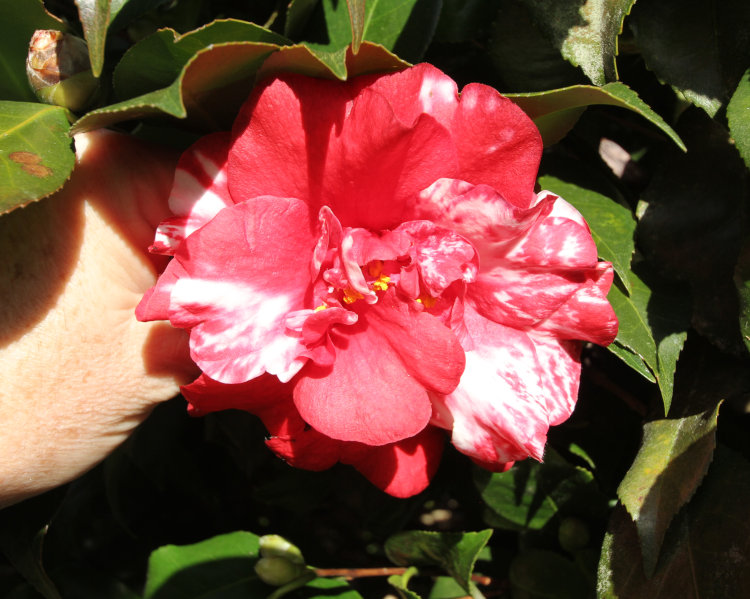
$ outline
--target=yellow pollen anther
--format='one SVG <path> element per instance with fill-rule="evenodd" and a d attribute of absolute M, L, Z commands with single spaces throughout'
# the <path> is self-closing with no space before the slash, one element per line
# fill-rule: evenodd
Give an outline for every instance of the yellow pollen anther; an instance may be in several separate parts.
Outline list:
<path fill-rule="evenodd" d="M 416 301 L 423 304 L 426 308 L 430 308 L 434 306 L 437 300 L 437 299 L 431 296 L 424 294 L 422 294 Z"/>
<path fill-rule="evenodd" d="M 323 304 L 314 308 L 314 312 L 318 312 L 324 310 L 328 308 L 328 306 L 324 304 Z"/>
<path fill-rule="evenodd" d="M 364 296 L 359 292 L 353 289 L 347 287 L 347 288 L 343 290 L 343 302 L 347 304 L 351 304 L 360 299 L 363 299 Z"/>
<path fill-rule="evenodd" d="M 381 274 L 372 284 L 372 288 L 377 291 L 384 291 L 388 289 L 388 285 L 390 281 L 390 277 L 386 275 Z"/>

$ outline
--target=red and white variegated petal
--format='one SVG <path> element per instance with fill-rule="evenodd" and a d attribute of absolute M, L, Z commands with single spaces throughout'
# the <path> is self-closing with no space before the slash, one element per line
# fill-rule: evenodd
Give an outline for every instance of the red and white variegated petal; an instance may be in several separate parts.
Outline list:
<path fill-rule="evenodd" d="M 447 396 L 433 398 L 437 405 L 436 412 L 443 425 L 450 423 L 452 430 L 452 442 L 460 451 L 483 463 L 501 464 L 528 457 L 542 459 L 549 424 L 548 399 L 547 395 L 553 387 L 545 381 L 549 364 L 542 361 L 533 339 L 526 333 L 489 321 L 467 307 L 464 319 L 475 348 L 466 352 L 466 369 L 456 390 Z M 577 386 L 577 375 L 574 381 L 554 380 L 560 383 Z M 564 378 L 569 372 L 558 375 Z"/>
<path fill-rule="evenodd" d="M 567 420 L 573 411 L 577 400 L 581 368 L 580 357 L 582 343 L 578 341 L 562 340 L 541 334 L 530 333 L 530 338 L 534 344 L 538 361 L 544 371 L 542 382 L 545 389 L 545 397 L 548 417 L 550 426 L 558 425 Z"/>
<path fill-rule="evenodd" d="M 155 285 L 145 293 L 135 310 L 136 318 L 140 321 L 169 320 L 169 309 L 171 293 L 174 285 L 180 277 L 186 275 L 185 270 L 180 263 L 175 260 L 170 260 L 164 271 L 159 277 Z"/>
<path fill-rule="evenodd" d="M 288 329 L 286 322 L 288 313 L 311 307 L 304 304 L 311 283 L 309 265 L 318 234 L 312 230 L 307 206 L 299 200 L 261 197 L 222 210 L 213 220 L 185 240 L 174 256 L 187 272 L 173 285 L 169 314 L 173 325 L 190 329 L 191 356 L 208 376 L 223 383 L 241 383 L 268 372 L 287 382 L 301 367 L 306 359 L 299 357 L 304 350 L 298 336 Z"/>
<path fill-rule="evenodd" d="M 183 154 L 178 163 L 168 205 L 175 216 L 162 222 L 157 229 L 154 242 L 150 249 L 154 253 L 168 254 L 172 255 L 181 242 L 189 235 L 212 219 L 221 209 L 235 203 L 229 193 L 226 166 L 230 140 L 229 132 L 218 132 L 202 138 L 194 144 Z"/>

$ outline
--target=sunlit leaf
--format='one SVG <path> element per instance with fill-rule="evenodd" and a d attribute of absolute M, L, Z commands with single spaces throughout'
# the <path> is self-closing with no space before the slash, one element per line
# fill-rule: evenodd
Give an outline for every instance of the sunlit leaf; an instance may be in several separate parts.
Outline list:
<path fill-rule="evenodd" d="M 100 76 L 103 68 L 106 39 L 110 20 L 111 4 L 120 4 L 115 0 L 74 0 L 78 7 L 80 19 L 88 46 L 92 72 L 96 78 Z"/>
<path fill-rule="evenodd" d="M 727 107 L 727 118 L 731 135 L 746 165 L 750 169 L 750 68 L 744 74 Z"/>
<path fill-rule="evenodd" d="M 634 235 L 636 223 L 631 211 L 610 198 L 591 190 L 548 176 L 543 176 L 538 180 L 542 188 L 553 192 L 572 204 L 583 216 L 590 228 L 598 251 L 599 257 L 612 263 L 615 271 L 628 291 L 631 287 L 629 276 L 631 259 L 634 249 Z"/>
<path fill-rule="evenodd" d="M 358 51 L 364 37 L 365 22 L 366 4 L 366 0 L 346 0 L 349 14 L 352 36 L 352 50 L 355 55 Z"/>
<path fill-rule="evenodd" d="M 750 465 L 742 456 L 720 446 L 705 478 L 692 500 L 680 511 L 666 534 L 660 560 L 652 577 L 646 578 L 636 527 L 624 509 L 617 509 L 613 515 L 603 546 L 598 570 L 597 595 L 600 599 L 659 599 L 744 597 L 750 595 L 750 522 L 747 517 L 747 498 L 750 494 Z"/>
<path fill-rule="evenodd" d="M 0 100 L 35 101 L 36 98 L 27 80 L 25 63 L 31 36 L 36 29 L 53 29 L 63 31 L 67 29 L 63 22 L 46 12 L 41 0 L 6 1 L 0 2 Z"/>
<path fill-rule="evenodd" d="M 640 115 L 659 128 L 684 151 L 686 147 L 676 132 L 631 89 L 621 82 L 613 82 L 600 87 L 580 85 L 543 92 L 516 94 L 508 94 L 509 98 L 517 104 L 540 126 L 539 120 L 543 117 L 547 120 L 541 122 L 540 128 L 546 145 L 554 143 L 560 139 L 560 132 L 565 133 L 573 126 L 580 115 L 575 109 L 593 105 L 611 105 L 628 109 Z"/>
<path fill-rule="evenodd" d="M 488 529 L 479 532 L 447 533 L 420 531 L 408 531 L 396 534 L 386 541 L 385 550 L 390 560 L 399 565 L 438 565 L 454 577 L 465 590 L 469 592 L 471 575 L 478 556 L 491 537 L 493 531 Z"/>
<path fill-rule="evenodd" d="M 715 407 L 704 411 L 678 418 L 655 420 L 645 424 L 641 447 L 632 465 L 618 489 L 618 496 L 636 524 L 643 554 L 645 572 L 650 576 L 655 569 L 666 530 L 675 515 L 692 496 L 703 478 L 711 461 L 716 441 L 715 437 L 719 407 L 718 402 Z"/>
<path fill-rule="evenodd" d="M 147 580 L 144 595 L 145 599 L 191 599 L 222 590 L 224 599 L 266 596 L 270 587 L 259 581 L 252 566 L 258 557 L 259 546 L 258 537 L 250 532 L 239 531 L 221 535 L 190 545 L 166 545 L 154 551 L 149 559 Z"/>
<path fill-rule="evenodd" d="M 14 102 L 0 102 L 0 199 L 0 214 L 48 195 L 59 189 L 69 177 L 75 163 L 72 141 L 68 135 L 69 125 L 66 109 L 59 107 L 36 103 Z"/>

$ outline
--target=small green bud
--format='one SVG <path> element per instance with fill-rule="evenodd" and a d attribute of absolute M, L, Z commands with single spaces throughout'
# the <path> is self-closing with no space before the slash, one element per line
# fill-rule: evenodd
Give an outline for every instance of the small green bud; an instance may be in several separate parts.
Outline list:
<path fill-rule="evenodd" d="M 304 565 L 305 561 L 301 552 L 297 547 L 279 535 L 264 535 L 259 539 L 260 551 L 261 556 L 266 557 L 281 557 L 295 564 Z"/>
<path fill-rule="evenodd" d="M 255 565 L 255 571 L 259 578 L 265 583 L 272 586 L 282 586 L 291 582 L 299 578 L 306 570 L 304 564 L 294 563 L 283 557 L 273 556 L 271 557 L 263 557 L 258 560 Z"/>
<path fill-rule="evenodd" d="M 569 517 L 562 520 L 558 530 L 558 540 L 562 548 L 567 551 L 571 552 L 579 550 L 587 546 L 590 540 L 590 535 L 588 527 L 584 521 L 574 517 Z"/>
<path fill-rule="evenodd" d="M 27 75 L 30 85 L 41 102 L 65 107 L 75 112 L 81 111 L 88 106 L 93 99 L 99 87 L 99 80 L 91 73 L 87 44 L 80 38 L 54 30 L 36 30 L 31 39 L 26 64 Z"/>

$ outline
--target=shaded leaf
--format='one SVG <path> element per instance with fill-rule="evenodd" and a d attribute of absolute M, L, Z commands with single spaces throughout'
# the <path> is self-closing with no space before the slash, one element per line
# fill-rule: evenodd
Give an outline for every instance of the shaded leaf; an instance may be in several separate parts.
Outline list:
<path fill-rule="evenodd" d="M 659 128 L 683 150 L 687 149 L 679 136 L 663 119 L 638 97 L 637 93 L 621 82 L 615 82 L 599 87 L 580 85 L 543 92 L 518 94 L 508 94 L 509 98 L 518 105 L 536 122 L 543 117 L 547 120 L 537 123 L 547 146 L 561 139 L 560 132 L 566 133 L 574 124 L 580 114 L 576 109 L 592 105 L 610 105 L 626 108 L 640 115 Z"/>
<path fill-rule="evenodd" d="M 746 24 L 750 22 L 750 4 L 744 0 L 727 0 L 720 2 L 696 0 L 660 0 L 636 3 L 629 21 L 638 46 L 649 68 L 661 79 L 712 116 L 726 103 L 750 61 L 750 38 L 746 34 Z"/>
<path fill-rule="evenodd" d="M 583 216 L 590 228 L 597 247 L 599 257 L 612 263 L 615 271 L 629 292 L 631 286 L 629 278 L 630 263 L 634 248 L 635 219 L 630 210 L 608 197 L 591 190 L 548 176 L 544 176 L 539 178 L 539 183 L 542 187 L 560 196 L 574 206 Z"/>
<path fill-rule="evenodd" d="M 592 589 L 592 585 L 578 566 L 572 561 L 555 552 L 540 550 L 532 550 L 519 554 L 511 564 L 509 575 L 514 597 L 518 596 L 530 599 L 579 599 L 590 596 Z"/>
<path fill-rule="evenodd" d="M 319 0 L 292 0 L 289 4 L 287 10 L 286 18 L 284 26 L 284 35 L 290 38 L 297 38 L 302 32 L 308 23 L 309 19 Z"/>
<path fill-rule="evenodd" d="M 409 589 L 408 588 L 408 581 L 419 571 L 413 566 L 408 568 L 402 575 L 392 575 L 388 577 L 388 583 L 395 588 L 403 599 L 421 599 L 420 595 Z M 465 592 L 462 588 L 462 592 L 465 596 Z"/>
<path fill-rule="evenodd" d="M 573 514 L 590 515 L 606 509 L 606 500 L 599 491 L 592 475 L 588 470 L 572 466 L 549 448 L 545 455 L 545 462 L 540 464 L 529 460 L 515 464 L 510 470 L 502 473 L 492 473 L 483 469 L 474 469 L 474 481 L 484 502 L 491 511 L 487 519 L 494 527 L 512 530 L 543 530 L 556 516 Z"/>
<path fill-rule="evenodd" d="M 73 169 L 75 162 L 75 156 L 72 146 L 72 141 L 68 135 L 69 127 L 67 112 L 64 108 L 36 103 L 14 102 L 0 102 L 0 198 L 0 214 L 4 213 L 55 192 L 65 183 Z"/>
<path fill-rule="evenodd" d="M 182 70 L 177 80 L 167 87 L 89 112 L 73 124 L 72 131 L 77 133 L 107 126 L 126 120 L 159 115 L 180 118 L 189 117 L 194 126 L 208 130 L 228 129 L 242 104 L 252 89 L 257 71 L 265 59 L 278 49 L 277 45 L 257 42 L 234 42 L 222 44 L 215 44 L 197 52 Z"/>
<path fill-rule="evenodd" d="M 738 306 L 733 276 L 741 244 L 743 221 L 742 211 L 747 195 L 747 169 L 729 141 L 726 130 L 700 110 L 692 108 L 683 113 L 677 128 L 690 150 L 686 153 L 675 152 L 672 147 L 664 147 L 649 158 L 654 165 L 654 174 L 641 196 L 642 210 L 637 232 L 637 244 L 646 258 L 665 278 L 687 282 L 690 286 L 693 303 L 692 326 L 724 350 L 738 352 L 744 350 L 738 329 Z"/>
<path fill-rule="evenodd" d="M 470 581 L 475 562 L 492 535 L 492 530 L 488 529 L 479 532 L 447 533 L 420 531 L 408 531 L 396 534 L 388 539 L 385 544 L 385 550 L 388 558 L 396 564 L 405 566 L 420 565 L 435 565 L 441 567 L 458 581 L 465 591 L 470 592 Z"/>
<path fill-rule="evenodd" d="M 643 554 L 644 570 L 648 577 L 654 572 L 665 533 L 674 516 L 692 496 L 703 478 L 711 461 L 716 442 L 715 438 L 719 406 L 718 402 L 712 409 L 678 418 L 655 420 L 645 424 L 642 445 L 632 465 L 618 489 L 618 496 L 636 524 Z"/>
<path fill-rule="evenodd" d="M 270 588 L 259 581 L 252 567 L 258 557 L 259 545 L 257 536 L 248 532 L 238 531 L 221 535 L 190 545 L 167 545 L 155 550 L 149 558 L 147 581 L 143 596 L 147 599 L 160 599 L 208 597 L 221 590 L 221 598 L 265 596 Z"/>
<path fill-rule="evenodd" d="M 0 2 L 0 100 L 27 101 L 36 101 L 36 97 L 27 81 L 25 62 L 31 37 L 35 29 L 53 29 L 63 31 L 67 29 L 63 22 L 46 12 L 42 0 L 24 0 L 20 1 L 8 1 Z"/>
<path fill-rule="evenodd" d="M 443 0 L 442 7 L 434 39 L 441 42 L 457 43 L 469 41 L 482 34 L 494 19 L 497 9 L 494 0 Z"/>
<path fill-rule="evenodd" d="M 746 347 L 750 352 L 750 239 L 746 239 L 743 245 L 735 270 L 734 280 L 737 289 L 740 309 L 740 317 L 739 322 L 742 338 Z"/>
<path fill-rule="evenodd" d="M 618 80 L 615 59 L 617 53 L 617 38 L 622 28 L 624 18 L 629 12 L 636 0 L 544 0 L 521 0 L 534 22 L 545 37 L 571 64 L 580 68 L 592 83 L 599 85 Z"/>
<path fill-rule="evenodd" d="M 747 517 L 747 498 L 750 494 L 750 464 L 738 454 L 719 446 L 708 473 L 691 501 L 679 513 L 670 527 L 664 541 L 661 557 L 652 578 L 646 578 L 636 528 L 624 509 L 614 511 L 604 542 L 598 570 L 597 595 L 600 599 L 696 599 L 750 596 L 750 521 Z"/>
<path fill-rule="evenodd" d="M 30 499 L 14 506 L 8 507 L 0 511 L 0 551 L 22 576 L 46 599 L 60 599 L 59 591 L 47 574 L 42 562 L 42 551 L 44 539 L 50 522 L 64 495 L 64 491 L 58 489 Z"/>
<path fill-rule="evenodd" d="M 142 40 L 129 50 L 118 64 L 114 72 L 113 83 L 118 99 L 130 98 L 166 87 L 173 83 L 187 63 L 194 57 L 196 53 L 213 45 L 236 42 L 257 42 L 278 45 L 284 45 L 289 43 L 287 39 L 254 24 L 231 19 L 213 21 L 207 25 L 182 35 L 171 29 L 163 29 Z M 142 68 L 147 63 L 148 69 Z"/>
<path fill-rule="evenodd" d="M 732 96 L 727 108 L 727 116 L 730 132 L 735 143 L 747 167 L 750 168 L 750 68 L 744 74 Z"/>
<path fill-rule="evenodd" d="M 631 368 L 648 380 L 653 383 L 657 382 L 656 378 L 644 361 L 643 358 L 626 347 L 621 345 L 615 341 L 607 347 L 608 350 L 621 359 Z"/>
<path fill-rule="evenodd" d="M 347 581 L 337 578 L 315 578 L 298 591 L 295 595 L 305 599 L 329 599 L 334 596 L 337 599 L 362 599 L 362 596 L 355 590 L 351 588 Z"/>

